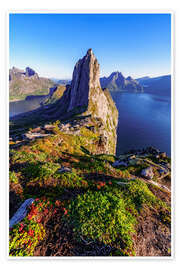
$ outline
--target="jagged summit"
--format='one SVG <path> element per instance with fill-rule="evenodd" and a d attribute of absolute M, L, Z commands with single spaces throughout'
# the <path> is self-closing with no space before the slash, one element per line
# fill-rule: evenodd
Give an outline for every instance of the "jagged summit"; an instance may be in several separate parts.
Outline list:
<path fill-rule="evenodd" d="M 130 76 L 129 75 L 126 79 L 121 72 L 117 71 L 116 72 L 112 72 L 109 76 L 110 77 L 106 77 L 100 78 L 101 87 L 106 88 L 113 91 L 114 90 L 126 90 L 141 91 L 139 92 L 143 91 L 143 87 L 135 80 Z"/>
<path fill-rule="evenodd" d="M 129 76 L 125 79 L 130 81 L 134 79 L 130 76 Z"/>
<path fill-rule="evenodd" d="M 81 107 L 83 106 L 87 107 L 89 103 L 89 98 L 93 89 L 101 88 L 99 78 L 100 73 L 99 64 L 96 58 L 93 53 L 92 49 L 88 49 L 88 50 L 85 56 L 76 63 L 73 73 L 72 81 L 71 85 L 70 102 L 68 109 L 68 111 L 70 111 L 77 107 Z"/>
<path fill-rule="evenodd" d="M 88 55 L 92 55 L 93 53 L 92 48 L 91 48 L 89 49 L 88 49 L 87 53 Z"/>

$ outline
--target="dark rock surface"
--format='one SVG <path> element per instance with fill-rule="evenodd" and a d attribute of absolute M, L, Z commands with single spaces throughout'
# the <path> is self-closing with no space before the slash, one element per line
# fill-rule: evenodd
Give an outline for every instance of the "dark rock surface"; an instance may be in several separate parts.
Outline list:
<path fill-rule="evenodd" d="M 31 76 L 35 75 L 35 71 L 32 69 L 28 67 L 26 67 L 26 71 L 25 74 L 27 77 L 31 77 Z"/>

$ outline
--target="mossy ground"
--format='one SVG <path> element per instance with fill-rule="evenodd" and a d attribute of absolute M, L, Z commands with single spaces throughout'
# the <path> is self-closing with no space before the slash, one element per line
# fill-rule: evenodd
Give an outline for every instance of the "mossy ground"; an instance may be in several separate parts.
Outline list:
<path fill-rule="evenodd" d="M 138 227 L 145 211 L 149 213 L 150 223 L 154 218 L 154 210 L 156 214 L 156 220 L 159 226 L 167 231 L 170 230 L 170 207 L 167 199 L 170 195 L 165 196 L 164 191 L 159 191 L 147 183 L 138 178 L 140 170 L 146 166 L 145 161 L 138 165 L 116 169 L 111 166 L 116 159 L 115 155 L 95 154 L 99 137 L 99 133 L 94 133 L 85 127 L 81 128 L 79 135 L 65 134 L 59 130 L 57 123 L 55 123 L 54 134 L 45 138 L 35 140 L 19 147 L 15 148 L 16 143 L 10 145 L 10 191 L 15 193 L 21 203 L 28 198 L 38 199 L 35 205 L 34 215 L 31 216 L 32 208 L 28 212 L 32 218 L 23 220 L 20 225 L 16 225 L 10 233 L 10 255 L 15 256 L 87 256 L 132 256 L 137 255 L 137 244 L 136 240 L 139 236 Z M 58 169 L 62 166 L 71 168 L 71 172 L 59 173 Z M 161 256 L 171 255 L 168 249 L 162 249 Z M 16 204 L 11 205 L 13 214 L 17 208 Z M 157 196 L 162 192 L 164 196 Z M 119 182 L 128 184 L 120 185 Z"/>

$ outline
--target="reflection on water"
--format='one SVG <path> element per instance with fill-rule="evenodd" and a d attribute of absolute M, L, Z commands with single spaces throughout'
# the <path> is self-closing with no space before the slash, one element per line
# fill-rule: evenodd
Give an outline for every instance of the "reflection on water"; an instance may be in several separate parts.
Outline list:
<path fill-rule="evenodd" d="M 168 155 L 170 155 L 171 149 L 171 103 L 170 98 L 166 97 L 159 97 L 144 93 L 131 93 L 123 92 L 125 93 L 111 92 L 112 96 L 115 102 L 119 112 L 119 122 L 117 132 L 118 137 L 117 140 L 117 154 L 119 154 L 129 150 L 134 149 L 142 148 L 148 146 L 153 146 L 163 151 L 167 152 Z"/>

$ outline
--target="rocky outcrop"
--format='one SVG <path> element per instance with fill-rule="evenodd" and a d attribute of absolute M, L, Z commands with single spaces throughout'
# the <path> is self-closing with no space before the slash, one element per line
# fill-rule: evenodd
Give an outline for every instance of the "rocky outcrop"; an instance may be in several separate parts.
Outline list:
<path fill-rule="evenodd" d="M 74 69 L 73 74 L 72 82 L 70 88 L 70 94 L 69 98 L 70 100 L 68 108 L 68 112 L 72 111 L 78 108 L 84 108 L 84 116 L 89 114 L 94 118 L 101 120 L 103 128 L 102 131 L 102 135 L 103 141 L 106 141 L 108 153 L 109 152 L 115 153 L 116 141 L 116 128 L 118 120 L 118 112 L 114 103 L 107 89 L 103 91 L 100 85 L 100 67 L 98 61 L 93 53 L 92 49 L 89 49 L 84 57 L 77 62 Z"/>
<path fill-rule="evenodd" d="M 28 77 L 30 77 L 36 74 L 34 70 L 28 67 L 26 67 L 26 70 L 25 75 Z"/>
<path fill-rule="evenodd" d="M 68 109 L 68 111 L 70 111 L 77 107 L 85 106 L 86 108 L 88 105 L 89 99 L 91 95 L 91 92 L 95 89 L 101 88 L 100 85 L 99 76 L 100 72 L 99 67 L 97 60 L 92 51 L 92 49 L 89 49 L 86 55 L 76 63 L 73 73 L 73 77 L 71 85 L 70 103 Z"/>
<path fill-rule="evenodd" d="M 103 88 L 105 87 L 112 91 L 117 90 L 126 90 L 138 92 L 142 92 L 143 91 L 143 87 L 135 80 L 130 76 L 129 76 L 126 78 L 124 77 L 122 73 L 117 71 L 118 72 L 114 72 L 108 77 L 103 77 L 100 79 L 101 85 Z"/>

